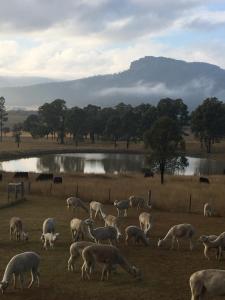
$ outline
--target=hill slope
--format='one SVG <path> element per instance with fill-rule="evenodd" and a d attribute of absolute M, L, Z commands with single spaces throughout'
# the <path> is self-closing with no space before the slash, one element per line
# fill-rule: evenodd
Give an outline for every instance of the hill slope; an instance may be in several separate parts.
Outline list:
<path fill-rule="evenodd" d="M 62 98 L 66 100 L 69 107 L 74 106 L 84 106 L 90 103 L 103 106 L 107 106 L 114 105 L 122 101 L 126 103 L 137 104 L 142 102 L 157 103 L 162 97 L 182 98 L 189 107 L 191 109 L 195 107 L 207 97 L 215 96 L 222 100 L 225 98 L 225 71 L 217 66 L 205 63 L 193 62 L 193 63 L 161 57 L 156 57 L 148 56 L 132 62 L 129 69 L 118 74 L 97 76 L 76 80 L 60 82 L 54 82 L 22 87 L 16 87 L 0 88 L 0 95 L 4 95 L 9 106 L 26 106 L 30 107 L 39 106 L 47 101 L 51 101 L 57 98 Z"/>

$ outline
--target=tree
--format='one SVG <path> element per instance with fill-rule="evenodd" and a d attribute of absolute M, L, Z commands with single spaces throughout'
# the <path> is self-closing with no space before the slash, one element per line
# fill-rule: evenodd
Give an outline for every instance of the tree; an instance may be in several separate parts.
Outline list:
<path fill-rule="evenodd" d="M 16 143 L 18 148 L 20 147 L 21 140 L 22 130 L 23 127 L 22 124 L 18 123 L 19 124 L 15 124 L 13 127 L 12 132 L 13 130 L 13 135 L 15 142 Z"/>
<path fill-rule="evenodd" d="M 76 145 L 77 147 L 79 138 L 82 134 L 84 130 L 85 120 L 85 113 L 81 108 L 77 107 L 73 107 L 67 112 L 65 124 L 67 131 L 73 135 L 73 140 L 75 141 Z"/>
<path fill-rule="evenodd" d="M 64 144 L 65 130 L 65 120 L 67 111 L 66 102 L 61 99 L 57 99 L 50 103 L 46 103 L 40 107 L 39 106 L 39 111 L 40 117 L 41 117 L 49 132 L 50 132 L 54 135 L 56 132 L 57 134 L 61 144 Z"/>
<path fill-rule="evenodd" d="M 204 100 L 202 104 L 198 106 L 191 116 L 191 128 L 196 137 L 199 138 L 202 147 L 205 146 L 207 153 L 211 153 L 211 147 L 215 140 L 219 141 L 219 140 L 225 136 L 225 104 L 221 101 L 214 97 L 212 98 L 208 98 Z"/>
<path fill-rule="evenodd" d="M 32 137 L 35 138 L 43 137 L 48 134 L 48 131 L 47 126 L 44 125 L 41 120 L 40 116 L 36 114 L 32 114 L 31 116 L 30 114 L 24 122 L 23 125 L 23 129 L 31 134 Z"/>
<path fill-rule="evenodd" d="M 147 131 L 144 135 L 144 141 L 147 148 L 150 148 L 150 152 L 149 159 L 152 168 L 156 170 L 159 169 L 161 176 L 161 184 L 165 183 L 164 182 L 164 172 L 172 166 L 176 169 L 180 169 L 187 165 L 187 161 L 184 156 L 185 143 L 182 137 L 182 132 L 180 126 L 178 126 L 177 121 L 173 120 L 168 117 L 161 117 L 154 123 L 151 129 Z"/>
<path fill-rule="evenodd" d="M 4 136 L 8 135 L 6 134 L 10 132 L 10 128 L 8 127 L 3 127 L 3 130 Z"/>
<path fill-rule="evenodd" d="M 118 114 L 113 114 L 108 120 L 106 124 L 105 130 L 105 134 L 110 137 L 114 140 L 114 146 L 116 149 L 117 145 L 117 142 L 121 134 L 121 120 Z"/>
<path fill-rule="evenodd" d="M 94 105 L 89 104 L 88 106 L 84 107 L 85 117 L 85 129 L 88 134 L 89 132 L 90 138 L 92 143 L 95 143 L 95 134 L 98 133 L 99 127 L 99 122 L 100 120 L 99 115 L 101 111 L 101 107 Z"/>
<path fill-rule="evenodd" d="M 5 99 L 4 97 L 0 97 L 0 142 L 2 142 L 3 130 L 4 123 L 8 120 L 7 115 L 8 115 L 6 111 L 5 104 Z"/>

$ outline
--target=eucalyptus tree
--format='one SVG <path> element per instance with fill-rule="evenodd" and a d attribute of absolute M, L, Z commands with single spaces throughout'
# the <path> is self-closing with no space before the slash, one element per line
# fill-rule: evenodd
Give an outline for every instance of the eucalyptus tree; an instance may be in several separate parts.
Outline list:
<path fill-rule="evenodd" d="M 0 97 L 0 142 L 2 142 L 3 132 L 3 128 L 5 123 L 8 119 L 7 115 L 8 115 L 6 111 L 5 104 L 5 99 L 4 97 Z"/>
<path fill-rule="evenodd" d="M 172 165 L 173 169 L 181 169 L 187 165 L 187 161 L 185 157 L 184 158 L 185 143 L 182 136 L 182 131 L 180 127 L 176 121 L 166 116 L 167 117 L 160 117 L 144 135 L 144 141 L 146 146 L 149 150 L 149 161 L 151 165 L 152 169 L 160 171 L 161 179 L 161 184 L 165 183 L 164 182 L 164 175 L 165 171 L 170 169 Z"/>

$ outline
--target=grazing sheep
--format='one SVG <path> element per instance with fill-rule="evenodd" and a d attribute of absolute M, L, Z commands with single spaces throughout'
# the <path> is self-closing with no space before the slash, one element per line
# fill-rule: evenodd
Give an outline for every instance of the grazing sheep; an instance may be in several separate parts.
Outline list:
<path fill-rule="evenodd" d="M 28 239 L 28 233 L 23 231 L 23 224 L 21 219 L 17 217 L 12 217 L 10 220 L 10 240 L 14 239 L 13 238 L 13 234 L 16 238 L 16 240 L 23 240 L 27 241 Z"/>
<path fill-rule="evenodd" d="M 208 203 L 205 203 L 204 206 L 204 216 L 209 217 L 213 216 L 213 210 L 212 206 Z"/>
<path fill-rule="evenodd" d="M 147 238 L 145 232 L 143 230 L 136 226 L 131 226 L 133 225 L 126 227 L 125 232 L 125 241 L 127 245 L 131 239 L 133 239 L 135 243 L 139 243 L 140 241 L 146 246 L 150 245 L 149 244 L 149 238 Z"/>
<path fill-rule="evenodd" d="M 144 212 L 139 215 L 140 228 L 144 231 L 147 236 L 149 232 L 152 227 L 152 215 L 151 217 L 150 213 Z"/>
<path fill-rule="evenodd" d="M 59 233 L 44 233 L 46 234 L 42 234 L 41 239 L 41 241 L 45 244 L 43 245 L 44 249 L 48 250 L 47 249 L 47 244 L 49 244 L 50 248 L 54 248 L 55 241 L 58 239 Z"/>
<path fill-rule="evenodd" d="M 206 236 L 204 235 L 200 236 L 199 242 L 200 240 L 203 244 L 205 248 L 204 250 L 204 254 L 206 258 L 210 259 L 208 255 L 208 250 L 209 248 L 213 248 L 217 249 L 217 252 L 216 257 L 219 261 L 222 255 L 222 251 L 225 250 L 225 231 L 218 236 L 218 237 L 214 235 L 210 236 Z"/>
<path fill-rule="evenodd" d="M 161 247 L 167 240 L 171 239 L 171 249 L 175 248 L 174 247 L 175 239 L 179 250 L 179 239 L 189 239 L 190 241 L 190 250 L 193 250 L 194 246 L 192 240 L 192 239 L 195 234 L 195 228 L 190 224 L 181 224 L 171 227 L 165 237 L 161 239 L 159 239 L 158 243 L 158 247 Z"/>
<path fill-rule="evenodd" d="M 66 199 L 67 206 L 68 208 L 72 207 L 73 209 L 82 208 L 84 210 L 88 213 L 88 210 L 85 204 L 80 198 L 74 197 L 70 197 Z"/>
<path fill-rule="evenodd" d="M 85 241 L 82 241 L 78 242 L 74 242 L 70 247 L 70 257 L 68 261 L 68 271 L 75 271 L 75 262 L 82 253 L 82 252 L 85 247 L 95 244 L 92 242 Z"/>
<path fill-rule="evenodd" d="M 121 219 L 122 218 L 111 215 L 107 215 L 101 212 L 103 220 L 105 221 L 105 227 L 107 226 L 111 226 L 115 228 L 117 231 L 117 237 L 119 240 L 122 236 L 122 233 L 120 232 L 119 227 L 121 220 Z"/>
<path fill-rule="evenodd" d="M 134 208 L 136 207 L 138 211 L 141 207 L 143 209 L 147 209 L 147 208 L 151 209 L 151 205 L 149 205 L 145 199 L 141 197 L 134 196 L 130 196 L 129 199 L 129 201 L 130 207 Z"/>
<path fill-rule="evenodd" d="M 102 216 L 103 208 L 103 207 L 102 203 L 95 201 L 91 201 L 90 204 L 90 217 L 92 220 L 92 214 L 94 210 L 95 214 L 94 219 L 95 219 L 97 215 Z"/>
<path fill-rule="evenodd" d="M 98 243 L 104 241 L 109 240 L 110 243 L 117 243 L 118 239 L 117 235 L 117 231 L 114 227 L 110 226 L 106 227 L 99 227 L 94 229 L 93 227 L 94 223 L 93 220 L 89 219 L 86 219 L 84 222 L 88 225 L 88 229 L 90 234 L 97 244 Z"/>
<path fill-rule="evenodd" d="M 25 253 L 18 254 L 13 257 L 9 262 L 6 267 L 0 286 L 3 294 L 13 277 L 14 281 L 14 288 L 16 288 L 16 283 L 18 276 L 20 277 L 21 289 L 25 288 L 24 287 L 24 273 L 31 271 L 31 281 L 28 287 L 30 289 L 36 280 L 39 288 L 39 274 L 38 270 L 40 261 L 40 256 L 37 254 L 33 252 L 23 252 Z"/>
<path fill-rule="evenodd" d="M 136 278 L 140 278 L 141 274 L 139 270 L 135 266 L 131 266 L 125 258 L 121 254 L 118 248 L 111 245 L 92 245 L 85 248 L 82 252 L 82 257 L 84 262 L 82 268 L 82 280 L 86 277 L 90 280 L 90 276 L 93 271 L 95 267 L 96 263 L 103 265 L 101 280 L 104 280 L 105 276 L 108 281 L 111 271 L 119 264 L 123 269 Z"/>
<path fill-rule="evenodd" d="M 200 183 L 205 183 L 209 184 L 210 182 L 208 178 L 206 177 L 200 177 L 199 180 Z"/>
<path fill-rule="evenodd" d="M 225 270 L 213 269 L 208 269 L 204 270 L 198 271 L 192 274 L 190 278 L 190 286 L 192 295 L 191 300 L 203 300 L 204 297 L 208 295 L 212 297 L 217 296 L 225 296 Z"/>
<path fill-rule="evenodd" d="M 122 200 L 120 201 L 116 200 L 114 201 L 114 205 L 117 209 L 118 215 L 119 216 L 123 215 L 121 214 L 124 213 L 124 216 L 127 216 L 127 211 L 130 206 L 130 201 L 128 200 Z"/>
<path fill-rule="evenodd" d="M 52 218 L 47 218 L 43 223 L 42 229 L 43 233 L 43 234 L 48 233 L 54 233 L 55 231 L 55 220 Z"/>
<path fill-rule="evenodd" d="M 72 240 L 77 241 L 80 239 L 82 240 L 87 239 L 93 240 L 92 239 L 92 237 L 90 236 L 88 228 L 84 220 L 79 219 L 77 218 L 73 218 L 70 223 L 70 227 L 72 236 Z"/>

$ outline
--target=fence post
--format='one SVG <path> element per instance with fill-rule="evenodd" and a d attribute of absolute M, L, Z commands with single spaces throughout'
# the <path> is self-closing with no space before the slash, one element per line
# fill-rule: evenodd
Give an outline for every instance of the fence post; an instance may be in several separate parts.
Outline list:
<path fill-rule="evenodd" d="M 189 202 L 188 213 L 192 212 L 191 211 L 192 205 L 192 194 L 190 194 L 189 198 Z"/>
<path fill-rule="evenodd" d="M 77 183 L 76 190 L 76 197 L 78 197 L 79 193 L 79 187 Z"/>
<path fill-rule="evenodd" d="M 148 192 L 148 205 L 150 205 L 151 201 L 151 188 Z"/>
<path fill-rule="evenodd" d="M 109 188 L 108 193 L 108 200 L 110 204 L 111 201 L 111 188 Z"/>

